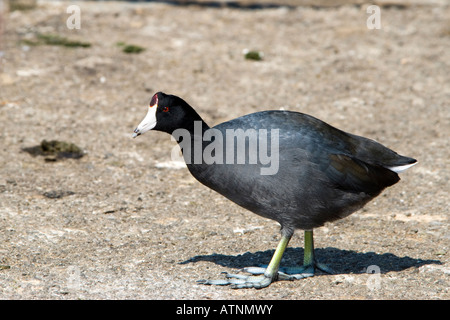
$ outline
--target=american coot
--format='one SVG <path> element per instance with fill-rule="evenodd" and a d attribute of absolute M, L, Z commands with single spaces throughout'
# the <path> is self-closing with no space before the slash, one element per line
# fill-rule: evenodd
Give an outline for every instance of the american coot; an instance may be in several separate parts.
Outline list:
<path fill-rule="evenodd" d="M 179 97 L 158 92 L 152 97 L 147 115 L 134 131 L 133 138 L 150 130 L 162 131 L 171 134 L 180 146 L 189 171 L 198 181 L 239 205 L 261 216 L 275 220 L 281 225 L 281 240 L 268 266 L 243 268 L 248 274 L 227 274 L 227 280 L 199 280 L 202 284 L 230 285 L 234 288 L 262 288 L 277 280 L 292 280 L 312 276 L 316 268 L 331 273 L 329 268 L 317 262 L 314 256 L 313 230 L 327 222 L 343 218 L 362 207 L 387 187 L 399 181 L 398 173 L 414 165 L 417 160 L 399 154 L 372 140 L 341 131 L 312 116 L 296 112 L 282 111 L 264 111 L 243 116 L 210 128 L 192 107 Z M 305 230 L 304 266 L 280 269 L 280 260 L 296 228 Z"/>

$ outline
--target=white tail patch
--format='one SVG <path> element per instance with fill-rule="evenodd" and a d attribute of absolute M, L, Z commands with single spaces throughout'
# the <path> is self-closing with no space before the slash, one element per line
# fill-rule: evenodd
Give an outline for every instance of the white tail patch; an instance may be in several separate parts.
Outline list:
<path fill-rule="evenodd" d="M 392 167 L 388 167 L 386 168 L 397 173 L 400 173 L 417 164 L 419 162 L 415 161 L 417 162 L 413 162 L 415 163 L 399 166 Z"/>

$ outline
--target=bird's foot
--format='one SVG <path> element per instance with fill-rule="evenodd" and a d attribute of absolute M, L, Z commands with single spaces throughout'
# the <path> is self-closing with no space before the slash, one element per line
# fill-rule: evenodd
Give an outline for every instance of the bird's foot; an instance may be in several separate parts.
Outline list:
<path fill-rule="evenodd" d="M 331 268 L 324 264 L 314 261 L 315 262 L 309 264 L 298 267 L 280 267 L 279 272 L 287 274 L 290 277 L 294 279 L 288 279 L 291 280 L 300 279 L 308 277 L 311 277 L 315 275 L 315 271 L 318 270 L 330 274 L 335 274 L 335 273 Z"/>
<path fill-rule="evenodd" d="M 316 268 L 326 273 L 333 274 L 335 273 L 327 266 L 320 263 L 315 262 L 311 264 L 299 267 L 281 267 L 274 277 L 268 276 L 264 273 L 268 270 L 264 267 L 249 267 L 239 270 L 250 274 L 251 275 L 241 274 L 235 274 L 224 272 L 226 279 L 216 280 L 197 280 L 198 283 L 206 285 L 230 285 L 230 287 L 234 289 L 249 288 L 253 288 L 260 289 L 268 286 L 275 281 L 292 281 L 314 276 Z"/>
<path fill-rule="evenodd" d="M 208 285 L 223 285 L 221 286 L 229 285 L 234 289 L 249 288 L 253 288 L 260 289 L 269 286 L 272 282 L 274 280 L 273 277 L 267 276 L 264 273 L 266 269 L 264 268 L 256 268 L 259 272 L 254 272 L 255 267 L 251 267 L 239 270 L 250 273 L 250 275 L 240 274 L 234 274 L 223 272 L 226 276 L 226 279 L 216 280 L 198 280 L 197 282 L 201 284 Z"/>
<path fill-rule="evenodd" d="M 297 267 L 280 267 L 276 278 L 278 280 L 297 280 L 314 276 L 316 270 L 320 270 L 326 273 L 331 274 L 336 273 L 332 269 L 325 265 L 317 262 L 314 262 L 310 264 Z M 254 275 L 264 274 L 266 265 L 261 267 L 252 267 L 241 269 Z"/>

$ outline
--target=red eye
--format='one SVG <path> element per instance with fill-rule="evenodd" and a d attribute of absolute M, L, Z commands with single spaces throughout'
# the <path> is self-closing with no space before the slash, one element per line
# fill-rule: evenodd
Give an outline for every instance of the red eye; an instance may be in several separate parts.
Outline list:
<path fill-rule="evenodd" d="M 157 105 L 158 101 L 158 97 L 156 93 L 152 98 L 150 103 L 150 107 L 152 107 L 156 105 Z"/>
<path fill-rule="evenodd" d="M 169 108 L 167 107 L 163 107 L 162 110 L 164 112 L 168 112 L 169 110 Z"/>

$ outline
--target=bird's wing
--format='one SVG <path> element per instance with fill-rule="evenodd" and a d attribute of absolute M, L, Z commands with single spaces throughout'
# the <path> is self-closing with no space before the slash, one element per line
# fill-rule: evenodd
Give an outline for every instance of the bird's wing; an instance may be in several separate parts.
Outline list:
<path fill-rule="evenodd" d="M 359 192 L 363 192 L 377 194 L 386 187 L 394 184 L 399 181 L 398 175 L 394 172 L 381 166 L 372 165 L 360 160 L 347 155 L 339 154 L 329 154 L 329 165 L 326 171 L 326 175 L 335 183 L 337 187 L 348 191 Z"/>

